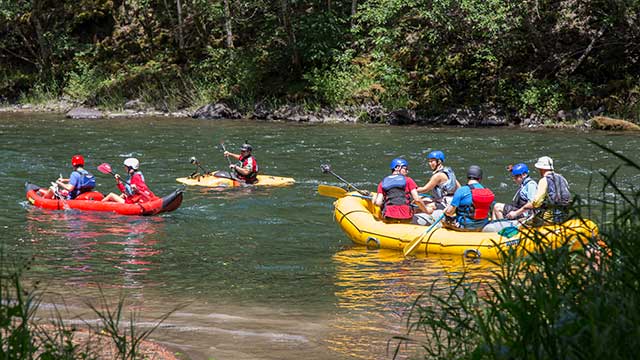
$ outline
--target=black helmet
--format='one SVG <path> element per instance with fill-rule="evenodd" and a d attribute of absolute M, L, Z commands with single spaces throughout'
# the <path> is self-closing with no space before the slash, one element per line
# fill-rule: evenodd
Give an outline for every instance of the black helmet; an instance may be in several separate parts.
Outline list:
<path fill-rule="evenodd" d="M 471 165 L 468 170 L 467 173 L 467 178 L 470 179 L 481 180 L 483 175 L 482 170 L 479 166 L 475 165 Z"/>
<path fill-rule="evenodd" d="M 245 143 L 240 147 L 241 151 L 245 151 L 252 152 L 252 146 L 250 144 L 246 143 Z"/>

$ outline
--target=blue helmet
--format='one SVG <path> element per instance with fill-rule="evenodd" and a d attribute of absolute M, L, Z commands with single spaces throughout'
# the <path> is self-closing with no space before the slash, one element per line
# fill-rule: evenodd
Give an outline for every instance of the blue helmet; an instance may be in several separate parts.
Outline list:
<path fill-rule="evenodd" d="M 446 161 L 445 160 L 445 156 L 443 152 L 438 150 L 434 151 L 432 151 L 427 155 L 427 159 L 436 159 L 442 162 Z"/>
<path fill-rule="evenodd" d="M 512 176 L 514 176 L 521 175 L 525 173 L 529 173 L 529 170 L 526 164 L 522 163 L 518 163 L 512 167 L 511 172 Z"/>
<path fill-rule="evenodd" d="M 402 158 L 396 158 L 392 160 L 390 164 L 390 169 L 393 170 L 397 167 L 399 166 L 402 167 L 408 167 L 408 161 Z"/>

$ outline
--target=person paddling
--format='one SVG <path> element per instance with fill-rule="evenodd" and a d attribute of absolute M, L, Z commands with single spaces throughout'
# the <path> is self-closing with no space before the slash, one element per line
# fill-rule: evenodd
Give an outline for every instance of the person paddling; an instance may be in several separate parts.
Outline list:
<path fill-rule="evenodd" d="M 128 176 L 125 184 L 122 182 L 120 177 L 117 173 L 113 175 L 116 180 L 117 186 L 122 193 L 121 196 L 111 192 L 102 200 L 103 202 L 110 201 L 121 203 L 129 203 L 127 204 L 148 202 L 157 198 L 153 192 L 147 186 L 143 175 L 139 168 L 139 160 L 135 158 L 127 158 L 124 163 Z"/>
<path fill-rule="evenodd" d="M 236 154 L 226 151 L 222 154 L 226 157 L 231 157 L 238 160 L 238 164 L 229 164 L 229 169 L 235 172 L 235 177 L 248 184 L 252 184 L 256 182 L 259 169 L 256 159 L 252 154 L 252 146 L 245 142 L 240 149 L 240 154 Z"/>
<path fill-rule="evenodd" d="M 408 163 L 405 159 L 397 158 L 390 163 L 391 174 L 383 179 L 379 184 L 377 189 L 377 193 L 372 200 L 374 204 L 382 207 L 382 213 L 385 219 L 390 220 L 409 221 L 413 215 L 413 210 L 410 206 L 412 198 L 421 210 L 426 212 L 427 210 L 422 200 L 417 191 L 417 185 L 413 179 L 407 176 L 408 170 Z"/>
<path fill-rule="evenodd" d="M 83 156 L 78 154 L 73 156 L 71 160 L 71 163 L 74 169 L 68 178 L 58 178 L 55 183 L 58 188 L 62 188 L 62 191 L 58 190 L 56 195 L 56 189 L 52 188 L 48 189 L 43 195 L 44 198 L 51 198 L 55 195 L 68 200 L 70 199 L 74 199 L 83 193 L 91 191 L 95 187 L 96 183 L 95 177 L 91 173 L 84 169 L 85 160 Z"/>
<path fill-rule="evenodd" d="M 504 219 L 510 212 L 518 210 L 530 202 L 532 202 L 537 191 L 537 184 L 529 175 L 529 170 L 526 164 L 522 163 L 515 164 L 510 170 L 513 181 L 519 186 L 514 196 L 511 204 L 496 203 L 493 208 L 493 219 L 495 220 Z M 525 210 L 512 219 L 527 217 L 530 215 L 530 210 Z"/>
<path fill-rule="evenodd" d="M 490 207 L 494 200 L 495 196 L 492 191 L 486 188 L 480 183 L 482 179 L 483 175 L 482 169 L 477 165 L 473 165 L 468 168 L 467 177 L 468 181 L 466 185 L 459 188 L 454 194 L 451 203 L 444 211 L 447 216 L 451 217 L 455 216 L 454 226 L 465 229 L 480 230 L 487 224 L 490 211 Z"/>
<path fill-rule="evenodd" d="M 539 158 L 534 166 L 539 170 L 541 177 L 537 185 L 537 190 L 534 198 L 520 209 L 512 211 L 507 214 L 507 218 L 516 218 L 526 211 L 532 209 L 536 209 L 540 210 L 536 217 L 539 223 L 563 223 L 568 217 L 568 207 L 571 201 L 571 197 L 568 182 L 562 175 L 555 173 L 552 158 L 544 156 Z"/>
<path fill-rule="evenodd" d="M 432 202 L 427 206 L 430 210 L 429 215 L 434 209 L 443 210 L 449 204 L 453 195 L 458 188 L 460 188 L 460 184 L 457 180 L 454 171 L 449 167 L 444 167 L 445 155 L 442 151 L 437 150 L 435 151 L 431 151 L 427 156 L 428 164 L 432 171 L 431 179 L 422 187 L 418 187 L 417 192 L 422 193 L 431 192 L 432 196 Z"/>

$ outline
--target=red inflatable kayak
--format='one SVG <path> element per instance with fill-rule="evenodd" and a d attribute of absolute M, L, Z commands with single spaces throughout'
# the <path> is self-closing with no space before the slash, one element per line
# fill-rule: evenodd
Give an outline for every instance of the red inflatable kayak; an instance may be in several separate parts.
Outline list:
<path fill-rule="evenodd" d="M 43 198 L 39 191 L 40 187 L 27 182 L 25 185 L 26 189 L 26 196 L 30 203 L 37 207 L 53 210 L 75 209 L 85 211 L 92 211 L 115 212 L 124 215 L 140 215 L 147 216 L 175 210 L 180 206 L 183 198 L 183 189 L 178 189 L 167 196 L 146 202 L 130 204 L 111 202 L 104 202 L 100 201 L 104 196 L 100 193 L 95 191 L 84 193 L 73 200 L 49 199 Z"/>

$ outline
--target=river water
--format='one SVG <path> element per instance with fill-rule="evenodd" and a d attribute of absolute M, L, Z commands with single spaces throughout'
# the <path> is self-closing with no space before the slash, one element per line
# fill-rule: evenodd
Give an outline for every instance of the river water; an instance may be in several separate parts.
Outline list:
<path fill-rule="evenodd" d="M 59 307 L 68 321 L 96 320 L 85 304 L 99 302 L 101 294 L 113 302 L 121 293 L 139 314 L 138 327 L 145 328 L 156 317 L 179 307 L 151 337 L 191 359 L 388 359 L 387 345 L 392 336 L 403 334 L 409 304 L 436 280 L 442 289 L 465 268 L 471 271 L 471 279 L 488 277 L 491 263 L 466 263 L 457 258 L 435 256 L 404 259 L 398 252 L 367 250 L 353 245 L 332 220 L 332 199 L 317 195 L 317 184 L 342 185 L 339 180 L 320 171 L 320 164 L 328 163 L 336 173 L 361 188 L 374 190 L 378 181 L 388 173 L 389 160 L 402 155 L 410 162 L 410 175 L 423 185 L 427 178 L 425 154 L 436 148 L 445 151 L 448 164 L 460 174 L 472 163 L 481 165 L 485 173 L 484 183 L 494 190 L 499 201 L 510 201 L 515 188 L 504 166 L 523 161 L 532 168 L 537 156 L 553 156 L 557 171 L 565 175 L 577 194 L 598 193 L 602 183 L 599 173 L 613 170 L 620 161 L 587 141 L 594 140 L 638 160 L 639 135 L 569 130 L 475 129 L 300 124 L 158 118 L 98 120 L 68 120 L 59 115 L 0 114 L 2 203 L 0 210 L 1 237 L 7 260 L 31 261 L 26 280 L 37 280 L 48 293 L 44 308 Z M 189 175 L 194 169 L 188 159 L 195 155 L 208 170 L 226 168 L 219 144 L 222 139 L 231 151 L 248 139 L 264 174 L 295 177 L 296 185 L 285 188 L 210 189 L 187 188 L 182 206 L 174 212 L 147 218 L 69 211 L 47 211 L 31 207 L 24 197 L 24 181 L 45 185 L 70 171 L 70 156 L 82 152 L 102 192 L 116 191 L 112 178 L 98 172 L 95 166 L 106 161 L 122 173 L 121 161 L 130 156 L 138 157 L 150 188 L 160 196 L 176 188 L 175 178 Z M 622 169 L 619 177 L 622 188 L 630 188 L 640 180 L 636 173 Z"/>

